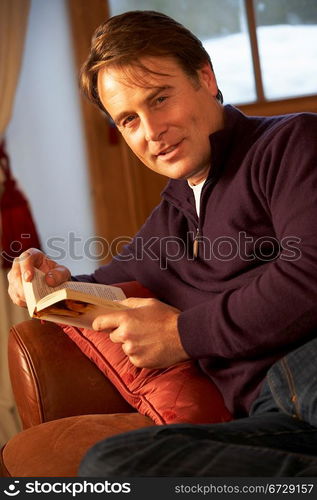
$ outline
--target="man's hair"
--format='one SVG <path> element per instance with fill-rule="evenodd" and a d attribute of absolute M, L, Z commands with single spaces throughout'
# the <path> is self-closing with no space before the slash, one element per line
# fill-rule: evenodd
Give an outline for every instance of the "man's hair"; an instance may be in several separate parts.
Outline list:
<path fill-rule="evenodd" d="M 97 83 L 98 73 L 101 68 L 112 65 L 119 67 L 136 66 L 151 71 L 140 63 L 140 59 L 144 57 L 162 56 L 174 58 L 186 74 L 197 82 L 198 78 L 197 71 L 207 64 L 213 69 L 209 55 L 198 38 L 181 24 L 163 13 L 152 11 L 130 11 L 110 18 L 97 28 L 93 36 L 89 56 L 81 68 L 80 77 L 80 86 L 86 97 L 100 108 L 105 111 L 98 94 Z M 222 94 L 218 90 L 217 99 L 222 103 Z"/>

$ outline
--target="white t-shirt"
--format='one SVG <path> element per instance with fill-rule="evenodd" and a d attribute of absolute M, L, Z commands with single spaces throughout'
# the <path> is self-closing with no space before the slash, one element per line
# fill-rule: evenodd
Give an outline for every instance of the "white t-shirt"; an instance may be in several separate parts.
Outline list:
<path fill-rule="evenodd" d="M 200 212 L 200 203 L 201 193 L 205 180 L 202 181 L 202 182 L 196 185 L 191 185 L 188 181 L 188 184 L 193 191 L 193 192 L 195 199 L 196 211 L 199 218 Z"/>

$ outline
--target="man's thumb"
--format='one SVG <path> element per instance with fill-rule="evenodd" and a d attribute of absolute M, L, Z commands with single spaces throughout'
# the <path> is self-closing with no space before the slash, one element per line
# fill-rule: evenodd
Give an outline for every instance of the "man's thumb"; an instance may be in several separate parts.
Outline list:
<path fill-rule="evenodd" d="M 69 270 L 66 267 L 62 266 L 57 266 L 46 273 L 46 281 L 49 286 L 57 286 L 70 279 L 71 275 Z"/>

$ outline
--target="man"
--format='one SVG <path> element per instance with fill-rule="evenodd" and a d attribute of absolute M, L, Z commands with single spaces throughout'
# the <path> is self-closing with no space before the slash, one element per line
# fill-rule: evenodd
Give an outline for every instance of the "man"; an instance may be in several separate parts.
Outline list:
<path fill-rule="evenodd" d="M 267 384 L 263 382 L 270 367 L 287 353 L 314 339 L 317 322 L 317 237 L 315 226 L 317 211 L 317 190 L 316 147 L 317 117 L 311 114 L 270 117 L 247 117 L 231 106 L 224 106 L 209 57 L 198 38 L 176 22 L 161 13 L 136 11 L 113 17 L 96 30 L 90 54 L 82 70 L 81 81 L 85 94 L 113 119 L 128 145 L 147 167 L 170 178 L 162 200 L 131 243 L 111 263 L 77 279 L 108 284 L 122 281 L 137 280 L 154 292 L 160 300 L 128 299 L 131 310 L 111 313 L 96 318 L 93 327 L 110 333 L 111 340 L 122 344 L 122 349 L 137 367 L 163 368 L 190 358 L 197 359 L 202 369 L 218 386 L 230 411 L 238 418 L 247 416 L 251 412 L 270 412 L 265 444 L 270 441 L 269 435 L 285 434 L 283 449 L 295 451 L 299 441 L 306 454 L 317 431 L 309 424 L 282 414 L 282 420 L 276 421 L 277 405 Z M 70 278 L 70 272 L 34 248 L 13 263 L 9 276 L 9 293 L 15 304 L 24 305 L 21 275 L 31 280 L 34 267 L 38 267 L 47 273 L 47 283 L 53 285 Z M 268 424 L 260 418 L 251 417 L 258 427 Z M 281 392 L 288 397 L 288 390 L 283 387 Z M 245 440 L 245 432 L 238 442 Z"/>

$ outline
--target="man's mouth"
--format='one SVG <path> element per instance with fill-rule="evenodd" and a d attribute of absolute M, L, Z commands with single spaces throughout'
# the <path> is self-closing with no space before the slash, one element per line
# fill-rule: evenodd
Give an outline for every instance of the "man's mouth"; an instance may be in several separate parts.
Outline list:
<path fill-rule="evenodd" d="M 161 158 L 169 155 L 178 148 L 182 141 L 182 140 L 178 142 L 178 143 L 171 146 L 169 146 L 164 149 L 163 149 L 156 155 L 159 159 L 160 156 Z"/>
<path fill-rule="evenodd" d="M 158 156 L 165 155 L 171 152 L 176 149 L 176 148 L 178 144 L 175 145 L 170 147 L 162 151 L 158 154 Z"/>

